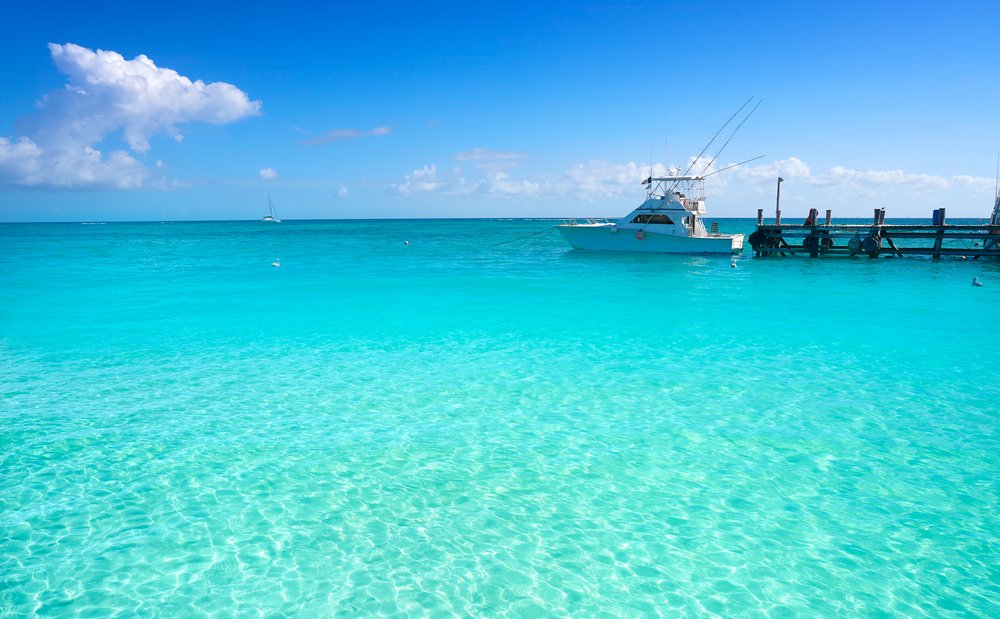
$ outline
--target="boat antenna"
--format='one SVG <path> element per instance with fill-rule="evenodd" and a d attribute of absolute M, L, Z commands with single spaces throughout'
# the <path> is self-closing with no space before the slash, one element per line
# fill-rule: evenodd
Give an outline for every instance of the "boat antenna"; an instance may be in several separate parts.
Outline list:
<path fill-rule="evenodd" d="M 702 171 L 701 175 L 703 175 L 720 155 L 725 148 L 743 125 L 756 110 L 763 101 L 759 101 L 736 127 L 732 133 L 712 159 L 705 167 Z"/>
<path fill-rule="evenodd" d="M 712 172 L 703 176 L 706 178 L 724 171 L 765 157 L 767 155 L 761 155 L 756 157 L 749 159 L 739 163 L 733 164 L 719 170 Z"/>
<path fill-rule="evenodd" d="M 705 146 L 699 154 L 689 165 L 682 176 L 687 176 L 695 164 L 709 148 L 718 136 L 729 124 L 752 100 L 755 96 L 752 96 L 728 119 Z"/>

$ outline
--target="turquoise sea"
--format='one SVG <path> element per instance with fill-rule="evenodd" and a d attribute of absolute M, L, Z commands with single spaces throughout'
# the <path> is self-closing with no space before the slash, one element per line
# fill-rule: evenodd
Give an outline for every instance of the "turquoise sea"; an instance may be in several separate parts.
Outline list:
<path fill-rule="evenodd" d="M 771 616 L 1000 617 L 1000 263 L 973 260 L 741 258 L 733 269 L 728 258 L 591 254 L 570 250 L 557 233 L 494 245 L 546 229 L 553 221 L 433 221 L 0 224 L 0 616 L 293 616 Z M 751 220 L 721 220 L 722 231 L 752 230 Z"/>

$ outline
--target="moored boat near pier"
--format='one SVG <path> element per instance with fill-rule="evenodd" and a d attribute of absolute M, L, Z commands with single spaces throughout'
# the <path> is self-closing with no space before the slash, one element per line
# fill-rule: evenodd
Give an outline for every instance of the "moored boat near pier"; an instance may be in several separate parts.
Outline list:
<path fill-rule="evenodd" d="M 705 212 L 704 176 L 675 176 L 651 177 L 642 182 L 647 188 L 647 199 L 637 208 L 616 223 L 605 219 L 566 222 L 557 226 L 561 234 L 574 248 L 583 250 L 685 254 L 721 254 L 728 255 L 742 252 L 744 234 L 719 234 L 714 226 L 710 233 L 701 219 Z"/>

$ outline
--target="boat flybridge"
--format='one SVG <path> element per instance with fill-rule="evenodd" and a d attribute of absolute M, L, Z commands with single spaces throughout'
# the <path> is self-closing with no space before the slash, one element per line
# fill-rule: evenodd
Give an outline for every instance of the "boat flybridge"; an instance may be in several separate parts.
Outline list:
<path fill-rule="evenodd" d="M 603 220 L 570 221 L 557 226 L 561 234 L 574 248 L 584 250 L 692 254 L 734 254 L 742 252 L 744 234 L 719 234 L 713 224 L 711 233 L 706 230 L 702 217 L 705 213 L 704 176 L 649 177 L 641 183 L 646 186 L 646 201 L 618 222 Z"/>

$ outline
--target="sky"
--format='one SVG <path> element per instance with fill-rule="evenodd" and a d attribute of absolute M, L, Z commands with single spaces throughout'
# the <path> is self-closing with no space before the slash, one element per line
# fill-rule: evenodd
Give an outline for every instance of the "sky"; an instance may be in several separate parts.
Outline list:
<path fill-rule="evenodd" d="M 835 217 L 867 216 L 882 206 L 890 217 L 929 217 L 933 209 L 946 206 L 949 217 L 988 217 L 993 207 L 1000 142 L 1000 2 L 802 2 L 398 3 L 132 2 L 13 4 L 4 10 L 8 27 L 0 44 L 0 221 L 252 220 L 266 214 L 268 194 L 282 219 L 453 217 L 531 217 L 622 216 L 643 201 L 642 179 L 675 167 L 684 172 L 718 130 L 746 101 L 752 100 L 719 136 L 693 170 L 711 172 L 751 158 L 760 158 L 707 179 L 708 216 L 754 217 L 758 208 L 773 212 L 776 179 L 780 175 L 783 217 L 803 217 L 809 208 L 832 209 Z M 745 115 L 759 103 L 715 160 L 709 162 Z"/>

